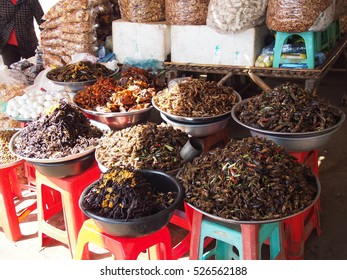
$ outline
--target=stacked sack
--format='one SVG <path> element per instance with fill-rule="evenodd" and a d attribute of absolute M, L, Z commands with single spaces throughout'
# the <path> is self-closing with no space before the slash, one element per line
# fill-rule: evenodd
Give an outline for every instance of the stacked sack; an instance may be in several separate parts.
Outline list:
<path fill-rule="evenodd" d="M 315 31 L 315 32 L 324 30 L 334 21 L 335 7 L 335 0 L 269 0 L 266 18 L 267 27 L 275 31 L 294 33 L 298 32 Z"/>
<path fill-rule="evenodd" d="M 115 9 L 109 0 L 62 0 L 52 7 L 44 16 L 45 22 L 40 25 L 41 30 L 41 48 L 43 61 L 45 66 L 63 66 L 71 63 L 71 56 L 77 53 L 88 53 L 96 56 L 98 47 L 98 41 L 103 40 L 108 36 L 112 34 L 111 24 L 115 17 Z"/>

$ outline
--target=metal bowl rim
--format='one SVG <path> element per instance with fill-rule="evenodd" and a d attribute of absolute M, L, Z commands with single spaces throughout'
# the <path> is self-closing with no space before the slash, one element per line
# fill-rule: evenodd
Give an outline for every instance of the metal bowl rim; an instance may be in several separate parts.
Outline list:
<path fill-rule="evenodd" d="M 264 135 L 275 136 L 282 138 L 285 137 L 293 139 L 294 138 L 307 138 L 314 137 L 326 134 L 330 132 L 337 131 L 342 125 L 345 120 L 345 113 L 337 107 L 332 105 L 330 105 L 339 111 L 341 115 L 339 121 L 335 125 L 320 131 L 304 132 L 293 133 L 287 132 L 276 132 L 274 131 L 261 129 L 257 128 L 247 125 L 240 121 L 238 117 L 236 117 L 236 113 L 240 113 L 237 110 L 242 104 L 252 99 L 253 98 L 249 98 L 241 101 L 232 108 L 231 113 L 232 118 L 239 124 L 244 127 L 257 132 L 264 134 Z"/>
<path fill-rule="evenodd" d="M 175 121 L 170 119 L 162 112 L 160 112 L 160 115 L 164 121 L 171 125 L 182 126 L 189 128 L 201 128 L 208 127 L 219 124 L 222 124 L 229 121 L 231 119 L 231 115 L 229 114 L 228 114 L 222 118 L 218 118 L 216 121 L 200 123 L 191 123 Z"/>
<path fill-rule="evenodd" d="M 78 107 L 81 110 L 88 114 L 93 115 L 91 116 L 102 117 L 110 118 L 115 117 L 123 117 L 136 115 L 144 113 L 153 109 L 153 106 L 149 106 L 149 107 L 137 110 L 130 111 L 124 112 L 100 112 L 84 109 L 75 103 L 75 101 L 73 101 L 74 105 Z"/>

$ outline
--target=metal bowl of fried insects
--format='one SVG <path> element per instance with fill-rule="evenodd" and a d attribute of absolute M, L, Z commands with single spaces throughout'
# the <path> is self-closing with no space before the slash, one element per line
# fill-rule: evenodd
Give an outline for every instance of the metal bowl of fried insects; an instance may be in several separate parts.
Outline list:
<path fill-rule="evenodd" d="M 147 120 L 150 115 L 151 111 L 153 107 L 152 106 L 143 109 L 124 112 L 101 112 L 83 109 L 84 108 L 79 107 L 89 119 L 97 121 L 107 125 L 110 129 L 114 130 L 118 130 L 132 126 L 138 124 L 143 123 Z"/>
<path fill-rule="evenodd" d="M 298 152 L 309 151 L 317 149 L 325 145 L 330 139 L 333 134 L 341 127 L 345 120 L 345 114 L 339 109 L 335 107 L 340 113 L 340 119 L 335 125 L 325 129 L 317 131 L 309 132 L 300 132 L 296 133 L 284 132 L 278 132 L 261 129 L 257 128 L 247 125 L 240 121 L 238 117 L 239 113 L 239 109 L 243 102 L 247 102 L 247 98 L 238 104 L 234 106 L 231 112 L 232 118 L 239 124 L 244 127 L 249 129 L 252 136 L 256 136 L 266 138 L 272 141 L 281 146 L 285 149 L 290 152 Z"/>
<path fill-rule="evenodd" d="M 51 82 L 59 86 L 63 86 L 67 91 L 73 92 L 77 92 L 85 88 L 94 84 L 97 80 L 97 78 L 91 80 L 81 81 L 72 81 L 68 82 L 68 81 L 65 82 L 53 80 L 54 79 L 49 78 L 50 74 L 52 71 L 56 71 L 57 70 L 53 69 L 46 73 L 46 75 L 47 79 Z M 108 76 L 108 77 L 112 77 L 117 74 L 118 70 L 119 72 L 119 67 L 117 67 L 113 73 Z"/>
<path fill-rule="evenodd" d="M 183 131 L 192 136 L 199 137 L 205 137 L 216 133 L 222 130 L 228 125 L 229 121 L 231 118 L 230 114 L 227 115 L 222 118 L 219 118 L 214 121 L 206 123 L 199 123 L 191 124 L 193 123 L 180 122 L 169 119 L 164 113 L 160 112 L 160 115 L 163 120 L 169 125 L 176 129 L 179 129 Z"/>
<path fill-rule="evenodd" d="M 152 104 L 155 108 L 156 109 L 169 120 L 176 122 L 190 124 L 195 124 L 210 123 L 217 122 L 223 120 L 228 116 L 230 116 L 231 110 L 222 113 L 214 116 L 199 117 L 181 116 L 172 114 L 165 111 L 160 108 L 155 102 L 155 95 L 152 99 Z M 242 101 L 241 100 L 241 97 L 235 90 L 234 92 L 238 98 L 238 102 Z"/>
<path fill-rule="evenodd" d="M 81 195 L 79 201 L 79 206 L 86 216 L 94 220 L 97 226 L 105 233 L 113 236 L 122 237 L 138 237 L 147 235 L 156 232 L 168 224 L 174 212 L 183 201 L 184 190 L 179 181 L 175 178 L 163 172 L 152 170 L 140 170 L 144 177 L 150 184 L 155 191 L 163 193 L 173 192 L 177 193 L 175 200 L 171 203 L 169 207 L 163 209 L 155 214 L 133 219 L 119 219 L 107 218 L 86 209 L 84 202 L 84 198 L 98 181 L 96 181 L 86 188 Z"/>
<path fill-rule="evenodd" d="M 317 176 L 315 176 L 316 182 L 317 192 L 315 197 L 311 202 L 311 203 L 304 208 L 290 215 L 285 216 L 278 218 L 269 219 L 249 220 L 240 220 L 228 219 L 220 217 L 204 211 L 193 205 L 191 203 L 187 203 L 190 207 L 212 220 L 220 222 L 224 224 L 233 224 L 237 225 L 246 224 L 262 224 L 269 223 L 278 222 L 290 219 L 295 217 L 298 215 L 309 212 L 311 209 L 315 204 L 320 197 L 321 189 L 321 185 L 319 180 Z"/>
<path fill-rule="evenodd" d="M 103 173 L 105 173 L 111 169 L 102 164 L 98 158 L 97 153 L 95 155 L 96 161 L 100 170 Z M 180 168 L 179 168 L 172 170 L 169 171 L 157 170 L 163 172 L 169 175 L 174 176 L 179 172 Z"/>

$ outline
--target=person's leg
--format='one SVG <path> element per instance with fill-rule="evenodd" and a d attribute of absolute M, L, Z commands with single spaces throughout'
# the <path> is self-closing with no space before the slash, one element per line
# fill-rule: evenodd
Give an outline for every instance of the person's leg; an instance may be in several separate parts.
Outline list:
<path fill-rule="evenodd" d="M 19 50 L 17 46 L 7 44 L 4 49 L 2 56 L 4 64 L 10 67 L 11 64 L 20 60 L 21 58 L 21 54 L 20 56 Z"/>

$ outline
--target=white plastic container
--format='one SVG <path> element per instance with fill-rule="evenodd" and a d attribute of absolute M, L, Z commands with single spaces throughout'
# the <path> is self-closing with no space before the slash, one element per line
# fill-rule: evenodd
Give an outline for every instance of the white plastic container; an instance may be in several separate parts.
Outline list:
<path fill-rule="evenodd" d="M 249 29 L 232 34 L 221 34 L 217 32 L 212 28 L 205 25 L 185 25 L 171 25 L 171 61 L 178 63 L 208 64 L 246 66 L 253 66 L 257 57 L 260 53 L 264 44 L 264 40 L 269 31 L 265 25 Z"/>
<path fill-rule="evenodd" d="M 171 52 L 170 43 L 170 25 L 166 24 L 166 22 L 148 23 L 138 23 L 119 20 L 112 21 L 112 31 L 113 51 L 115 54 L 118 62 L 123 63 L 125 58 L 140 59 L 156 59 L 160 61 L 165 61 L 170 53 Z"/>

